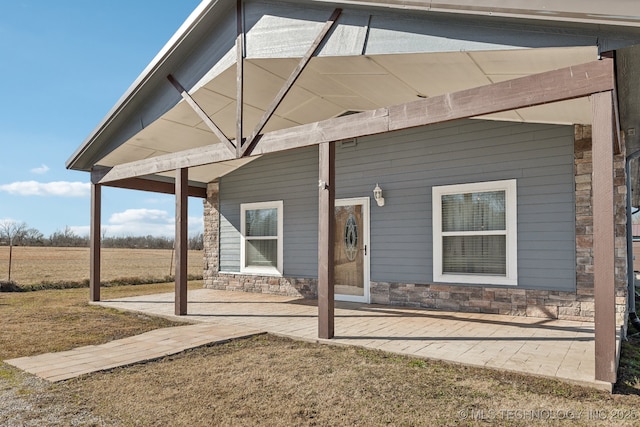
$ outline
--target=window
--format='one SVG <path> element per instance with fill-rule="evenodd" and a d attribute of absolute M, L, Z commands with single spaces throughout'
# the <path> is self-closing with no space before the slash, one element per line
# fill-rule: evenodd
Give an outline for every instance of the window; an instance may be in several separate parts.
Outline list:
<path fill-rule="evenodd" d="M 516 180 L 506 180 L 489 182 L 433 187 L 433 263 L 434 281 L 438 282 L 507 285 L 517 285 L 517 217 Z"/>
<path fill-rule="evenodd" d="M 273 275 L 282 275 L 283 269 L 283 201 L 251 203 L 241 205 L 241 272 L 255 273 Z"/>

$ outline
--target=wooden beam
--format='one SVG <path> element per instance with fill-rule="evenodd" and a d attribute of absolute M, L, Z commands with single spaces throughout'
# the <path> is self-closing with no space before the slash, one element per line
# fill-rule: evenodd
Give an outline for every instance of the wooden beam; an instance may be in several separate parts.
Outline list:
<path fill-rule="evenodd" d="M 337 141 L 371 135 L 389 132 L 389 112 L 387 108 L 382 108 L 376 110 L 368 111 L 347 116 L 334 118 L 318 122 L 270 132 L 261 136 L 260 142 L 250 154 L 258 155 L 315 145 L 327 142 Z"/>
<path fill-rule="evenodd" d="M 145 159 L 117 165 L 108 170 L 96 183 L 104 184 L 125 179 L 144 176 L 184 168 L 188 168 L 235 159 L 235 153 L 230 153 L 228 149 L 221 144 L 216 144 L 205 146 L 154 157 L 149 159 Z"/>
<path fill-rule="evenodd" d="M 617 83 L 612 93 L 613 99 L 613 107 L 614 111 L 613 118 L 614 140 L 614 154 L 617 155 L 621 154 L 623 149 L 623 138 L 621 129 L 621 125 L 619 109 L 618 98 Z"/>
<path fill-rule="evenodd" d="M 247 140 L 241 151 L 243 156 L 249 155 L 257 142 L 257 138 L 282 101 L 293 86 L 298 78 L 309 62 L 311 58 L 319 49 L 321 45 L 337 22 L 337 20 L 342 12 L 342 9 L 337 8 L 326 22 L 321 31 L 313 42 L 311 46 L 307 51 L 291 74 L 270 105 L 267 109 L 251 135 Z"/>
<path fill-rule="evenodd" d="M 175 315 L 187 315 L 187 251 L 188 247 L 187 243 L 188 239 L 187 235 L 188 231 L 188 201 L 187 194 L 188 168 L 176 169 L 175 190 L 176 197 L 175 238 L 174 242 L 176 258 L 175 273 Z"/>
<path fill-rule="evenodd" d="M 319 150 L 319 210 L 318 243 L 318 338 L 329 339 L 334 337 L 334 331 L 334 248 L 335 206 L 335 142 L 320 143 Z"/>
<path fill-rule="evenodd" d="M 243 131 L 244 83 L 244 40 L 243 17 L 243 0 L 237 0 L 236 14 L 237 20 L 236 58 L 236 132 L 236 157 L 239 158 L 242 156 L 242 145 L 244 142 L 243 135 Z"/>
<path fill-rule="evenodd" d="M 95 302 L 100 301 L 101 279 L 101 185 L 91 183 L 91 200 L 90 241 L 90 301 Z"/>
<path fill-rule="evenodd" d="M 111 182 L 103 186 L 135 190 L 166 194 L 175 194 L 175 184 L 170 182 L 151 180 L 139 178 L 131 178 L 123 180 Z M 206 199 L 206 188 L 203 187 L 187 186 L 187 195 L 190 197 L 194 197 Z"/>
<path fill-rule="evenodd" d="M 252 151 L 255 155 L 318 144 L 324 142 L 353 138 L 444 122 L 583 97 L 599 92 L 612 90 L 614 84 L 613 63 L 609 58 L 584 64 L 443 95 L 381 109 L 270 132 L 262 136 L 260 144 Z"/>
<path fill-rule="evenodd" d="M 171 83 L 181 94 L 183 98 L 191 107 L 223 144 L 229 150 L 235 155 L 236 151 L 236 147 L 226 136 L 222 131 L 211 119 L 195 100 L 188 92 L 172 75 L 168 75 L 167 78 Z"/>
<path fill-rule="evenodd" d="M 593 119 L 592 123 L 593 165 L 592 201 L 594 229 L 593 244 L 595 319 L 595 379 L 615 383 L 616 379 L 616 330 L 615 307 L 615 235 L 614 230 L 615 216 L 613 191 L 614 187 L 613 156 L 613 115 L 612 92 L 604 92 L 592 95 Z"/>
<path fill-rule="evenodd" d="M 542 73 L 430 98 L 424 99 L 389 108 L 390 130 L 396 130 L 501 112 L 583 97 L 595 93 L 612 90 L 614 86 L 613 60 L 609 58 Z"/>
<path fill-rule="evenodd" d="M 443 122 L 578 98 L 613 89 L 613 64 L 609 58 L 584 64 L 443 95 L 394 106 L 326 120 L 271 132 L 261 135 L 260 142 L 251 152 L 252 156 L 315 145 L 322 143 L 385 133 L 389 131 Z M 172 170 L 176 168 L 201 166 L 233 159 L 228 151 L 220 143 L 115 166 L 98 183 L 103 183 Z"/>

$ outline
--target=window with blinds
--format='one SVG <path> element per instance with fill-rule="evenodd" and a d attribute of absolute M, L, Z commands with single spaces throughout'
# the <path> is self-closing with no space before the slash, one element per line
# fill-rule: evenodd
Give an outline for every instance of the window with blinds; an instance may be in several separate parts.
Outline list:
<path fill-rule="evenodd" d="M 478 183 L 433 187 L 433 196 L 434 242 L 433 248 L 434 258 L 434 280 L 443 282 L 517 285 L 517 217 L 516 180 Z"/>
<path fill-rule="evenodd" d="M 272 275 L 282 275 L 282 205 L 282 201 L 275 202 L 250 203 L 241 205 L 241 216 L 242 220 L 241 229 L 242 238 L 241 245 L 241 272 L 258 273 Z"/>

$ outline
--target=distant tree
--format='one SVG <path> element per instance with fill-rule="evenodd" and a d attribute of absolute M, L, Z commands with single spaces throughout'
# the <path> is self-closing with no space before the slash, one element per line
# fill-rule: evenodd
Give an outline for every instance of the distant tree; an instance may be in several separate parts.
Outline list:
<path fill-rule="evenodd" d="M 200 232 L 196 234 L 189 237 L 188 244 L 188 249 L 193 250 L 203 250 L 204 246 L 204 238 L 203 233 Z"/>
<path fill-rule="evenodd" d="M 129 235 L 127 236 L 113 236 L 105 237 L 102 241 L 102 246 L 106 248 L 127 248 L 150 249 L 171 249 L 173 246 L 173 240 L 167 237 L 147 235 L 145 236 L 133 236 Z"/>
<path fill-rule="evenodd" d="M 37 229 L 33 228 L 28 228 L 25 232 L 20 244 L 27 246 L 44 246 L 45 238 L 42 232 Z"/>
<path fill-rule="evenodd" d="M 18 222 L 10 220 L 2 220 L 0 223 L 0 239 L 8 243 L 9 247 L 8 281 L 11 281 L 12 261 L 12 251 L 14 244 L 24 238 L 25 233 L 27 229 L 27 225 L 23 222 Z"/>
<path fill-rule="evenodd" d="M 49 242 L 51 246 L 58 247 L 83 247 L 88 246 L 88 237 L 84 236 L 80 236 L 75 233 L 69 226 L 65 226 L 64 230 L 59 230 L 53 233 L 49 238 Z"/>

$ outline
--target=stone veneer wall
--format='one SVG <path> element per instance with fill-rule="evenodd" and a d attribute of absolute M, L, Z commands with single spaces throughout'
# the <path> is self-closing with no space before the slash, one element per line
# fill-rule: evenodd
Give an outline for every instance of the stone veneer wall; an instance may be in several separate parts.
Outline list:
<path fill-rule="evenodd" d="M 219 182 L 208 183 L 207 190 L 207 197 L 203 202 L 204 231 L 203 236 L 204 262 L 204 267 L 203 276 L 206 287 L 210 287 L 211 281 L 214 280 L 219 270 L 219 227 L 220 223 L 219 206 Z"/>
<path fill-rule="evenodd" d="M 301 297 L 313 299 L 317 299 L 317 279 L 313 278 L 297 278 L 277 277 L 253 275 L 225 273 L 219 273 L 210 281 L 205 280 L 205 287 L 211 289 L 271 294 L 277 295 Z"/>
<path fill-rule="evenodd" d="M 419 307 L 456 311 L 500 314 L 593 322 L 594 312 L 593 237 L 592 194 L 591 126 L 575 125 L 574 156 L 576 215 L 576 292 L 519 289 L 507 287 L 463 286 L 436 284 L 418 284 L 371 282 L 371 303 Z M 218 183 L 211 183 L 208 189 L 208 198 L 205 202 L 205 288 L 264 293 L 311 298 L 317 298 L 317 279 L 308 279 L 219 273 L 218 242 L 219 212 L 218 207 Z M 627 282 L 626 249 L 626 196 L 625 155 L 623 153 L 614 157 L 615 189 L 615 263 L 616 311 L 618 327 L 626 325 Z"/>
<path fill-rule="evenodd" d="M 624 336 L 626 336 L 628 313 L 628 288 L 627 241 L 627 180 L 625 164 L 626 164 L 626 146 L 622 141 L 621 146 L 621 153 L 614 156 L 614 179 L 615 227 L 615 275 L 616 297 L 616 325 L 624 329 Z"/>
<path fill-rule="evenodd" d="M 593 302 L 594 285 L 593 266 L 593 241 L 592 182 L 592 149 L 591 126 L 575 125 L 575 147 L 574 151 L 576 183 L 576 245 L 577 267 L 577 296 L 590 296 Z M 617 326 L 626 328 L 627 316 L 627 264 L 626 253 L 627 249 L 626 234 L 627 213 L 626 208 L 626 191 L 625 148 L 623 144 L 621 153 L 614 156 L 614 197 L 615 219 L 615 290 L 616 322 Z"/>

